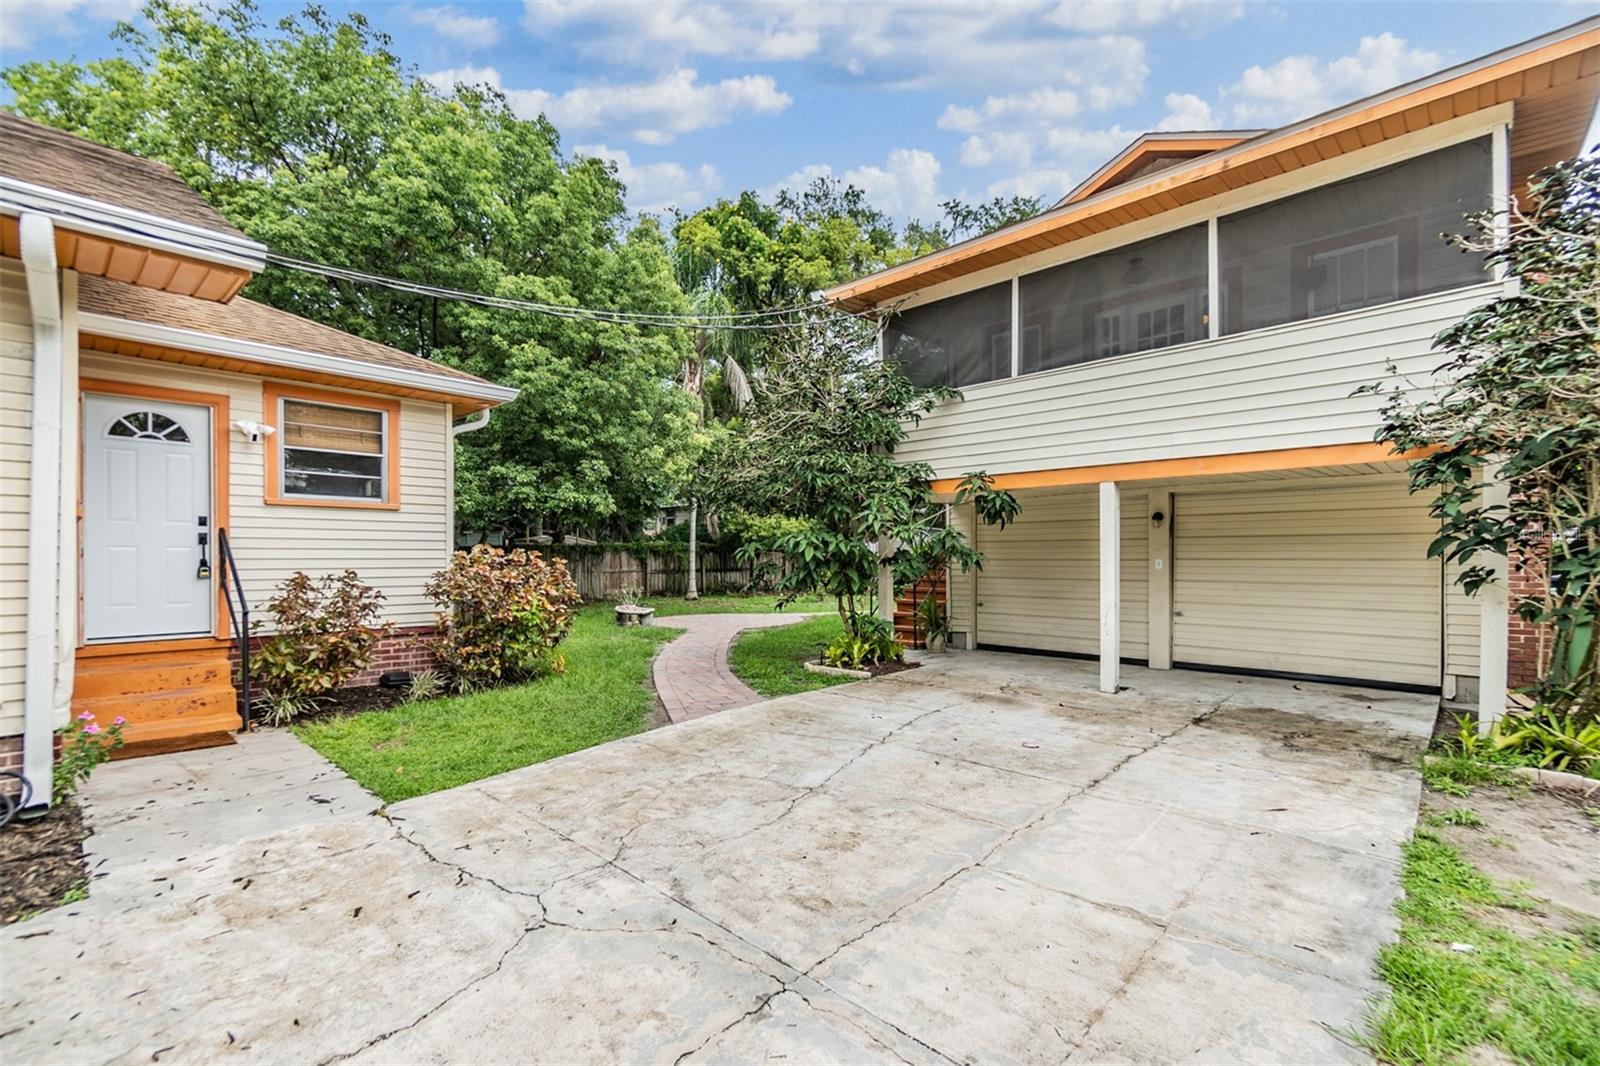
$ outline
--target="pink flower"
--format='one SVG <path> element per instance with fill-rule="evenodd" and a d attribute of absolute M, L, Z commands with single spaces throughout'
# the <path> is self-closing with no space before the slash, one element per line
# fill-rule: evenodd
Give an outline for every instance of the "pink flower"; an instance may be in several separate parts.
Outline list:
<path fill-rule="evenodd" d="M 118 726 L 126 724 L 127 720 L 124 716 L 117 716 L 113 721 L 113 725 Z"/>
<path fill-rule="evenodd" d="M 84 727 L 83 732 L 87 735 L 97 735 L 101 731 L 99 725 L 91 723 Z"/>
<path fill-rule="evenodd" d="M 95 720 L 95 715 L 88 711 L 84 711 L 77 716 L 77 720 L 86 722 Z"/>

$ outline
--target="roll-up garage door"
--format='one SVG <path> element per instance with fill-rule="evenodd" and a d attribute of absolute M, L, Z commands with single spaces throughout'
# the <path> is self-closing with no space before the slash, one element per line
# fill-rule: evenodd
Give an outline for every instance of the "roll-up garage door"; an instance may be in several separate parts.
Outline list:
<path fill-rule="evenodd" d="M 976 637 L 979 647 L 1002 647 L 1097 655 L 1099 643 L 1098 493 L 1094 488 L 1020 495 L 1020 516 L 1003 530 L 979 524 L 975 544 L 987 557 L 975 581 L 977 608 Z M 1124 658 L 1144 659 L 1148 654 L 1148 555 L 1146 493 L 1124 492 L 1121 499 L 1122 531 L 1121 590 L 1122 602 L 1121 648 Z"/>
<path fill-rule="evenodd" d="M 1440 564 L 1425 555 L 1436 528 L 1422 499 L 1407 495 L 1403 479 L 1386 477 L 1356 482 L 1177 494 L 1174 501 L 1173 658 L 1178 664 L 1238 668 L 1436 687 L 1440 677 L 1442 576 Z"/>

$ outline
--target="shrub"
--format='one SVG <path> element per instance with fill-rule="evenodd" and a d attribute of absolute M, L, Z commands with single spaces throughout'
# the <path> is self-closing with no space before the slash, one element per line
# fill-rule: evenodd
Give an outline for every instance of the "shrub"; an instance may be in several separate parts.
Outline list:
<path fill-rule="evenodd" d="M 457 552 L 447 568 L 433 575 L 424 590 L 440 607 L 439 634 L 433 643 L 434 654 L 451 673 L 455 690 L 468 691 L 529 679 L 564 670 L 564 659 L 554 650 L 568 632 L 581 601 L 563 559 L 547 561 L 539 553 L 517 549 L 510 552 L 480 544 L 466 552 Z"/>
<path fill-rule="evenodd" d="M 77 715 L 73 722 L 59 731 L 62 741 L 52 781 L 52 803 L 58 806 L 72 795 L 99 765 L 110 759 L 111 753 L 124 746 L 123 727 L 126 719 L 118 715 L 109 727 L 100 727 L 92 713 L 85 711 Z"/>
<path fill-rule="evenodd" d="M 904 646 L 894 638 L 892 626 L 885 620 L 870 616 L 860 618 L 860 633 L 854 635 L 848 632 L 841 633 L 824 649 L 822 657 L 826 665 L 858 670 L 886 662 L 898 662 L 904 658 Z"/>
<path fill-rule="evenodd" d="M 392 629 L 392 623 L 377 624 L 384 598 L 382 593 L 361 582 L 353 569 L 315 579 L 300 571 L 283 581 L 267 606 L 273 617 L 274 632 L 253 658 L 252 665 L 265 704 L 288 712 L 273 717 L 286 720 L 309 708 L 313 700 L 341 688 L 370 664 L 374 648 Z"/>

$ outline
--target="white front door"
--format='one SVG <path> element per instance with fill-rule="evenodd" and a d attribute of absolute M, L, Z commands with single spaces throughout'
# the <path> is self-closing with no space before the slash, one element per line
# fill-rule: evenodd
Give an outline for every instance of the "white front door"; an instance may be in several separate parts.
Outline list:
<path fill-rule="evenodd" d="M 210 407 L 87 393 L 83 402 L 83 597 L 86 640 L 134 640 L 206 635 L 212 631 L 215 598 L 210 568 L 216 535 L 211 525 L 212 432 Z"/>

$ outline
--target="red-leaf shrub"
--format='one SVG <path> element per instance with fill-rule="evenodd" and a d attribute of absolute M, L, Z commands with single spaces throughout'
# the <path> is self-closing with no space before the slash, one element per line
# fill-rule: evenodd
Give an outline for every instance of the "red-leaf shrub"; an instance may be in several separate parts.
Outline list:
<path fill-rule="evenodd" d="M 509 552 L 481 544 L 466 552 L 457 552 L 448 567 L 432 576 L 424 590 L 442 609 L 439 614 L 439 634 L 433 643 L 434 654 L 451 673 L 456 691 L 471 691 L 562 671 L 565 663 L 555 649 L 568 632 L 581 601 L 564 559 L 545 560 L 540 553 L 516 549 Z"/>
<path fill-rule="evenodd" d="M 370 665 L 374 647 L 393 630 L 392 622 L 379 624 L 384 594 L 361 581 L 354 570 L 313 579 L 301 571 L 284 580 L 267 606 L 273 617 L 274 633 L 256 654 L 252 664 L 265 701 L 298 701 L 325 695 L 338 689 Z"/>

